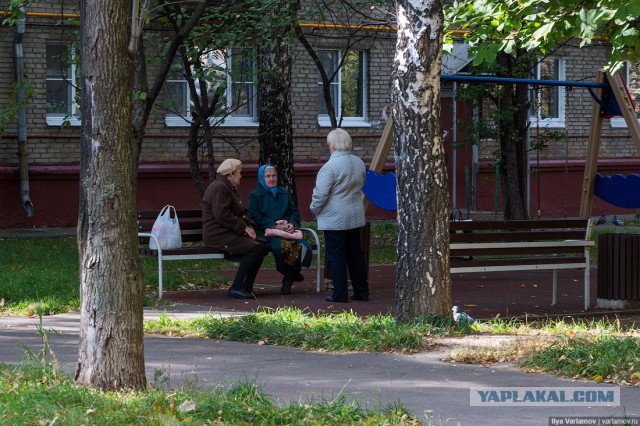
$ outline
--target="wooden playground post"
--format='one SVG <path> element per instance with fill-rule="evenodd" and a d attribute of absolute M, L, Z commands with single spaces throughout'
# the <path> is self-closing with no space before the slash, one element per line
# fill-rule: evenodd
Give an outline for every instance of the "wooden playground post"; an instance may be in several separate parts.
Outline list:
<path fill-rule="evenodd" d="M 588 219 L 591 215 L 597 163 L 601 136 L 602 124 L 601 105 L 594 99 L 592 108 L 590 132 L 587 149 L 587 156 L 585 162 L 584 176 L 579 217 L 582 219 Z M 601 70 L 597 72 L 596 83 L 604 83 L 605 80 L 604 71 Z M 599 87 L 595 89 L 595 95 L 602 100 L 603 89 Z"/>
<path fill-rule="evenodd" d="M 602 126 L 603 118 L 600 104 L 594 100 L 592 111 L 590 132 L 588 146 L 587 157 L 585 163 L 585 169 L 579 217 L 582 219 L 588 219 L 591 215 L 593 198 L 595 186 L 595 178 L 599 153 Z M 608 82 L 614 95 L 629 130 L 631 136 L 639 152 L 640 152 L 640 125 L 636 116 L 632 101 L 626 88 L 623 80 L 619 77 L 612 77 L 608 71 L 600 70 L 597 75 L 596 82 L 601 83 Z M 595 91 L 596 97 L 600 100 L 602 99 L 604 90 L 598 87 Z"/>

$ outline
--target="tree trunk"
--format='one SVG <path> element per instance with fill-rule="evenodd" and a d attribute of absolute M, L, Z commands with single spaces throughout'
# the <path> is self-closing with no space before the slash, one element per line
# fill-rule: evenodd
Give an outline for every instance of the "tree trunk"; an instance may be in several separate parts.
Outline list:
<path fill-rule="evenodd" d="M 289 189 L 296 203 L 297 199 L 295 181 L 293 153 L 293 134 L 291 106 L 291 58 L 288 40 L 288 26 L 274 33 L 274 40 L 262 43 L 258 50 L 259 66 L 259 134 L 258 138 L 260 146 L 259 160 L 260 164 L 268 163 L 274 165 L 278 172 L 279 184 Z"/>
<path fill-rule="evenodd" d="M 75 376 L 76 382 L 106 389 L 134 388 L 141 389 L 146 387 L 143 336 L 143 275 L 138 261 L 135 187 L 136 170 L 132 147 L 132 109 L 133 61 L 128 55 L 127 47 L 129 36 L 131 5 L 126 0 L 82 0 L 81 5 L 81 48 L 82 122 L 79 220 L 77 229 L 80 269 L 81 320 L 79 353 Z"/>
<path fill-rule="evenodd" d="M 440 129 L 440 74 L 443 31 L 443 14 L 441 2 L 436 0 L 396 0 L 398 31 L 393 76 L 393 98 L 394 148 L 396 160 L 398 210 L 398 252 L 396 294 L 396 311 L 399 319 L 405 321 L 424 314 L 448 315 L 451 304 L 451 283 L 449 271 L 448 183 L 443 142 Z"/>
<path fill-rule="evenodd" d="M 528 149 L 526 136 L 529 106 L 527 85 L 505 85 L 501 93 L 500 104 L 499 141 L 500 139 L 501 160 L 500 164 L 504 206 L 504 220 L 522 220 L 528 218 L 526 194 L 527 194 L 528 164 Z M 499 77 L 512 77 L 517 74 L 516 65 L 517 59 L 508 54 L 500 51 L 497 60 L 505 74 Z"/>

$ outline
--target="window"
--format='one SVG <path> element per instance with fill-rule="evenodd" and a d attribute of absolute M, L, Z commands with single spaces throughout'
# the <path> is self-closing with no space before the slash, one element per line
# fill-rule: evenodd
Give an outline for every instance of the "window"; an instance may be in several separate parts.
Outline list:
<path fill-rule="evenodd" d="M 346 127 L 353 126 L 369 126 L 366 114 L 366 96 L 367 90 L 366 73 L 366 51 L 348 51 L 341 66 L 342 51 L 324 50 L 317 53 L 329 78 L 333 77 L 330 89 L 333 107 L 339 123 L 342 119 L 342 126 Z M 322 81 L 319 79 L 318 108 L 319 114 L 318 118 L 320 126 L 330 126 L 329 116 L 323 94 Z"/>
<path fill-rule="evenodd" d="M 255 90 L 254 78 L 255 72 L 255 62 L 251 51 L 246 49 L 232 49 L 228 59 L 227 85 L 228 89 L 226 95 L 227 107 L 233 118 L 247 118 L 252 119 L 256 116 L 257 96 Z"/>
<path fill-rule="evenodd" d="M 208 54 L 203 60 L 207 75 L 202 77 L 208 81 L 207 90 L 213 92 L 219 87 L 224 87 L 225 91 L 220 108 L 220 117 L 212 118 L 216 123 L 221 122 L 221 126 L 257 126 L 257 96 L 254 78 L 255 74 L 255 60 L 250 49 L 230 49 L 225 51 L 217 50 Z M 183 63 L 180 58 L 176 58 L 167 82 L 167 108 L 166 125 L 171 126 L 189 126 L 191 96 L 185 76 Z M 195 87 L 199 89 L 197 82 Z"/>
<path fill-rule="evenodd" d="M 71 45 L 59 44 L 47 44 L 46 49 L 46 121 L 48 125 L 62 125 L 66 123 L 73 125 L 80 125 L 79 88 L 77 78 L 77 68 L 75 62 L 75 51 Z"/>
<path fill-rule="evenodd" d="M 530 113 L 533 126 L 548 127 L 565 127 L 565 93 L 566 88 L 563 86 L 553 86 L 541 85 L 536 88 L 531 88 L 531 109 Z M 537 64 L 534 78 L 541 80 L 565 80 L 565 66 L 563 58 L 545 58 Z"/>
<path fill-rule="evenodd" d="M 178 120 L 184 121 L 188 118 L 190 113 L 189 109 L 190 99 L 188 83 L 184 75 L 184 65 L 180 56 L 176 56 L 171 66 L 166 82 L 167 92 L 166 107 L 168 112 L 167 119 Z"/>

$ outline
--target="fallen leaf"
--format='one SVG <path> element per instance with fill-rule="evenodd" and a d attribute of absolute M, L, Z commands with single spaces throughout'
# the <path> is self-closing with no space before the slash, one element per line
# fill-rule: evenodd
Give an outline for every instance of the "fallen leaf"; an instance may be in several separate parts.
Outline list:
<path fill-rule="evenodd" d="M 194 402 L 190 400 L 186 400 L 178 407 L 178 411 L 183 413 L 195 411 L 196 406 Z"/>

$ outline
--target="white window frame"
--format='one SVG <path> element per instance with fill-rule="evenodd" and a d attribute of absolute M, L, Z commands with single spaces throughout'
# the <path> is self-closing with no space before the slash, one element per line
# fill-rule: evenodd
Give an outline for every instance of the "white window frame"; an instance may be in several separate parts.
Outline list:
<path fill-rule="evenodd" d="M 169 100 L 169 94 L 170 96 L 169 86 L 173 84 L 176 85 L 181 84 L 183 93 L 182 98 L 184 102 L 181 108 L 175 108 L 172 110 L 167 110 L 165 117 L 165 123 L 167 126 L 174 127 L 189 126 L 191 119 L 191 111 L 189 107 L 191 103 L 190 92 L 188 85 L 187 80 L 183 78 L 166 78 L 165 85 L 167 89 L 167 103 Z M 174 58 L 174 62 L 170 67 L 179 66 L 182 75 L 184 68 L 182 59 L 178 54 Z M 179 109 L 182 113 L 173 112 Z"/>
<path fill-rule="evenodd" d="M 611 128 L 628 128 L 625 118 L 621 116 L 614 116 L 609 121 Z M 628 61 L 625 61 L 624 64 L 625 64 L 624 69 L 620 71 L 623 75 L 623 76 L 628 88 L 629 74 L 629 67 L 630 65 Z M 640 123 L 640 118 L 638 118 L 638 119 Z"/>
<path fill-rule="evenodd" d="M 81 126 L 81 121 L 78 115 L 78 106 L 75 101 L 78 90 L 75 85 L 68 82 L 68 78 L 75 78 L 77 68 L 74 61 L 76 53 L 72 43 L 50 43 L 46 46 L 65 46 L 70 55 L 69 59 L 70 63 L 68 70 L 67 79 L 63 78 L 49 78 L 47 75 L 45 84 L 46 86 L 48 81 L 67 81 L 67 99 L 71 106 L 67 105 L 69 111 L 67 114 L 46 112 L 46 124 L 50 126 L 61 126 L 67 123 L 71 126 Z"/>
<path fill-rule="evenodd" d="M 337 93 L 339 94 L 338 99 L 333 99 L 335 109 L 337 114 L 336 118 L 342 127 L 372 127 L 379 126 L 379 122 L 370 122 L 367 111 L 368 99 L 368 51 L 356 51 L 362 54 L 362 82 L 363 86 L 362 103 L 363 116 L 359 117 L 347 117 L 341 118 L 339 114 L 342 109 L 342 68 L 331 83 L 333 85 L 338 85 Z M 331 122 L 328 114 L 322 114 L 318 113 L 318 125 L 321 127 L 331 127 Z M 321 49 L 325 52 L 332 52 L 332 54 L 337 54 L 337 60 L 339 64 L 343 52 L 339 50 L 329 49 Z M 318 86 L 319 94 L 322 90 L 322 81 L 318 80 Z"/>
<path fill-rule="evenodd" d="M 539 126 L 541 128 L 564 128 L 566 125 L 566 86 L 545 86 L 545 87 L 558 89 L 558 117 L 548 118 L 541 118 L 539 108 L 536 111 L 535 104 L 531 105 L 536 113 L 529 116 L 533 127 Z M 550 57 L 546 59 L 557 61 L 558 67 L 558 75 L 557 80 L 562 81 L 566 79 L 566 62 L 564 57 L 558 57 Z M 540 80 L 540 65 L 538 62 L 535 69 L 535 79 Z M 540 92 L 531 90 L 534 97 L 536 93 L 540 96 Z M 532 102 L 536 101 L 533 98 Z"/>
<path fill-rule="evenodd" d="M 257 114 L 257 89 L 255 80 L 253 81 L 243 81 L 242 84 L 251 84 L 251 104 L 250 108 L 252 115 L 240 114 L 234 114 L 232 113 L 225 117 L 211 117 L 211 123 L 221 127 L 255 127 L 259 126 Z M 186 108 L 188 114 L 184 117 L 168 112 L 165 117 L 165 125 L 169 127 L 186 127 L 190 126 L 190 108 Z M 233 85 L 239 83 L 233 81 L 232 72 L 227 72 L 226 77 L 227 90 L 225 97 L 228 109 L 232 107 L 232 95 Z M 186 80 L 168 80 L 168 82 L 175 83 L 184 82 L 186 92 L 184 98 L 187 105 L 191 104 L 190 92 Z M 228 70 L 232 70 L 232 61 L 233 49 L 227 49 L 226 62 L 226 66 Z M 255 62 L 253 65 L 255 74 Z"/>

